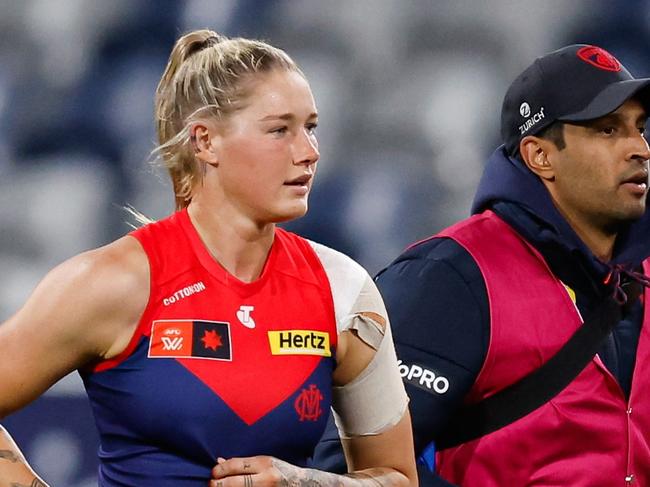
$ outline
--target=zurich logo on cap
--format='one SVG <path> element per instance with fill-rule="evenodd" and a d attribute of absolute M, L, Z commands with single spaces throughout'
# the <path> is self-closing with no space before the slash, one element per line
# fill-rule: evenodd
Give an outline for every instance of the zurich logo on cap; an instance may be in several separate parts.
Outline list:
<path fill-rule="evenodd" d="M 531 113 L 531 109 L 528 103 L 527 102 L 523 102 L 519 107 L 519 111 L 522 117 L 527 118 L 529 117 Z"/>

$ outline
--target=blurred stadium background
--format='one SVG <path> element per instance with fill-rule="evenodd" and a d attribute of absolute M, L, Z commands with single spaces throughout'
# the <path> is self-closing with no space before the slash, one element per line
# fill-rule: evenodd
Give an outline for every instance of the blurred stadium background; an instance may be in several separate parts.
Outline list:
<path fill-rule="evenodd" d="M 499 144 L 498 124 L 501 99 L 510 80 L 538 55 L 573 42 L 596 43 L 611 51 L 637 76 L 650 76 L 650 0 L 486 0 L 238 0 L 0 0 L 0 270 L 4 284 L 0 289 L 0 322 L 12 315 L 48 269 L 75 253 L 104 244 L 129 231 L 124 205 L 130 205 L 157 219 L 173 211 L 173 199 L 166 175 L 149 164 L 155 138 L 152 120 L 153 93 L 174 40 L 186 30 L 208 27 L 231 36 L 241 35 L 265 39 L 284 49 L 301 64 L 313 87 L 320 113 L 321 162 L 308 216 L 286 227 L 350 254 L 374 274 L 409 243 L 431 234 L 466 215 L 486 157 Z M 72 373 L 29 407 L 4 421 L 37 469 L 55 486 L 86 487 L 96 484 L 96 435 L 78 376 Z"/>

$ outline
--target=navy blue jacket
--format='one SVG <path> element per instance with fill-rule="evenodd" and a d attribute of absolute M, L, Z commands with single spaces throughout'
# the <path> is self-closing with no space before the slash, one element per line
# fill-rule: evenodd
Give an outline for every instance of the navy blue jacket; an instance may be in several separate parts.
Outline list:
<path fill-rule="evenodd" d="M 420 482 L 424 486 L 450 486 L 433 473 L 432 442 L 473 384 L 486 356 L 490 331 L 489 308 L 484 280 L 474 260 L 459 244 L 447 238 L 433 238 L 409 248 L 378 275 L 376 281 L 387 306 L 398 356 L 409 396 Z M 624 264 L 635 269 L 650 252 L 650 212 L 618 234 L 612 262 L 600 262 L 584 244 L 556 209 L 541 181 L 518 160 L 509 158 L 500 147 L 488 161 L 472 207 L 472 213 L 478 213 L 488 208 L 493 210 L 539 250 L 555 274 L 576 292 L 577 304 L 583 316 L 612 290 L 603 283 L 613 264 Z M 623 318 L 600 350 L 601 359 L 617 379 L 625 392 L 629 393 L 642 317 L 642 305 L 638 301 Z M 335 426 L 331 423 L 315 453 L 315 467 L 343 473 L 346 469 Z M 413 365 L 427 369 L 438 377 L 437 388 L 428 389 L 416 379 L 408 380 L 408 371 Z"/>

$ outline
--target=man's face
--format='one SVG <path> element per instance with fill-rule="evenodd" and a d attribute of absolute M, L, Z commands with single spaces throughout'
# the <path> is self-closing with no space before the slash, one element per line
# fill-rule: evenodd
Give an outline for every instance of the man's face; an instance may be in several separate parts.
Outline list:
<path fill-rule="evenodd" d="M 648 190 L 648 161 L 650 154 L 647 142 L 643 135 L 648 114 L 639 102 L 633 99 L 627 101 L 615 111 L 603 117 L 580 124 L 565 124 L 564 129 L 565 148 L 561 150 L 553 149 L 548 155 L 554 170 L 554 180 L 549 189 L 555 203 L 570 223 L 576 223 L 583 227 L 590 227 L 606 233 L 616 233 L 620 224 L 640 218 L 646 209 L 646 198 Z"/>

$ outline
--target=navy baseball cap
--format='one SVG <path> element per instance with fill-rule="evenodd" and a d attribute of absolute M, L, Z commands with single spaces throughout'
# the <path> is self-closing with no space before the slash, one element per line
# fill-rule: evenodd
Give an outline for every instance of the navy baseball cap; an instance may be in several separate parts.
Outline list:
<path fill-rule="evenodd" d="M 538 58 L 514 80 L 507 91 L 502 105 L 501 122 L 501 135 L 507 151 L 512 157 L 519 153 L 519 143 L 524 136 L 537 134 L 555 121 L 576 122 L 598 118 L 614 111 L 630 98 L 637 95 L 647 107 L 650 100 L 650 78 L 635 79 L 623 65 L 612 55 L 602 48 L 593 45 L 577 44 L 564 47 Z"/>

